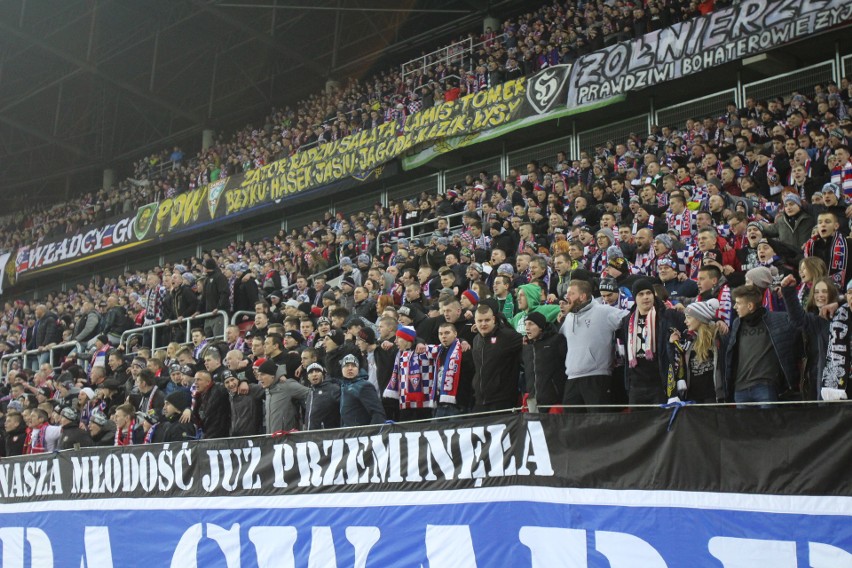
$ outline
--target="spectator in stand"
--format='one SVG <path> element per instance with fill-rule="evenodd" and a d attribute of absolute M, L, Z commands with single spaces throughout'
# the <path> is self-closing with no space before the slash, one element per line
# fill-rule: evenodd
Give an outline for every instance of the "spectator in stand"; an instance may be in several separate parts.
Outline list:
<path fill-rule="evenodd" d="M 221 384 L 214 382 L 211 373 L 205 370 L 199 370 L 194 374 L 195 386 L 195 401 L 192 407 L 192 419 L 194 423 L 201 432 L 201 439 L 212 439 L 229 437 L 231 421 L 231 408 L 227 389 Z"/>
<path fill-rule="evenodd" d="M 226 314 L 230 311 L 229 292 L 229 286 L 227 280 L 214 259 L 209 258 L 203 263 L 206 275 L 203 295 L 204 311 L 216 316 L 220 310 Z M 204 332 L 207 337 L 223 337 L 225 324 L 221 317 L 212 317 L 205 320 Z"/>
<path fill-rule="evenodd" d="M 671 367 L 667 376 L 667 381 L 674 381 L 678 399 L 704 403 L 724 402 L 726 398 L 724 370 L 724 350 L 720 334 L 715 324 L 719 303 L 714 297 L 704 302 L 694 302 L 685 308 L 685 319 L 686 333 L 682 334 L 680 330 L 670 330 L 669 343 Z"/>
<path fill-rule="evenodd" d="M 666 340 L 673 330 L 680 332 L 684 331 L 684 317 L 682 313 L 666 307 L 662 301 L 655 297 L 652 280 L 644 278 L 637 281 L 633 286 L 633 295 L 635 303 L 629 314 L 622 319 L 620 334 L 622 343 L 626 346 L 627 363 L 624 380 L 628 390 L 629 403 L 633 405 L 662 404 L 678 396 L 675 380 L 669 375 L 670 355 Z"/>
<path fill-rule="evenodd" d="M 732 294 L 738 318 L 731 325 L 725 360 L 725 374 L 727 382 L 728 397 L 738 403 L 771 402 L 779 400 L 779 395 L 793 388 L 796 383 L 795 374 L 797 353 L 795 335 L 789 332 L 792 326 L 787 313 L 767 311 L 762 305 L 763 295 L 755 286 L 746 285 L 736 288 Z"/>
<path fill-rule="evenodd" d="M 240 392 L 241 381 L 235 374 L 231 374 L 223 381 L 229 395 L 231 408 L 231 422 L 230 437 L 251 436 L 262 434 L 264 426 L 263 421 L 264 400 L 265 396 L 263 387 L 254 383 L 244 383 L 245 393 Z"/>
<path fill-rule="evenodd" d="M 304 421 L 305 429 L 310 430 L 338 428 L 340 424 L 340 401 L 341 391 L 339 382 L 334 379 L 326 379 L 325 369 L 319 363 L 313 363 L 307 366 L 307 377 L 310 384 L 310 390 L 305 405 L 305 414 Z"/>
<path fill-rule="evenodd" d="M 257 367 L 256 372 L 259 382 L 266 394 L 264 411 L 265 421 L 265 433 L 270 434 L 277 432 L 286 432 L 299 428 L 300 422 L 299 403 L 304 403 L 307 399 L 310 389 L 294 380 L 288 380 L 285 375 L 279 374 L 279 367 L 272 360 L 266 360 Z"/>
<path fill-rule="evenodd" d="M 614 361 L 614 341 L 616 331 L 620 328 L 622 320 L 628 313 L 624 310 L 593 301 L 591 284 L 587 281 L 572 278 L 568 288 L 565 307 L 567 311 L 559 332 L 565 337 L 567 344 L 565 363 L 567 381 L 563 397 L 563 404 L 567 406 L 582 405 L 605 405 L 610 403 L 610 384 L 612 380 L 611 371 Z"/>
<path fill-rule="evenodd" d="M 472 348 L 475 371 L 473 379 L 474 397 L 476 402 L 473 411 L 478 412 L 510 409 L 517 405 L 520 395 L 518 384 L 523 343 L 523 337 L 509 326 L 502 315 L 496 301 L 491 298 L 481 301 L 475 312 L 475 330 L 477 334 L 474 338 Z"/>
<path fill-rule="evenodd" d="M 55 314 L 48 311 L 47 306 L 43 304 L 39 304 L 35 309 L 35 321 L 32 330 L 33 343 L 32 348 L 36 349 L 40 352 L 36 364 L 39 366 L 49 362 L 49 348 L 52 346 L 61 342 L 61 331 L 57 323 L 57 319 Z"/>
<path fill-rule="evenodd" d="M 340 398 L 340 407 L 341 427 L 361 426 L 371 424 L 380 424 L 386 421 L 386 417 L 375 388 L 367 380 L 366 373 L 360 370 L 360 365 L 356 355 L 348 354 L 340 362 L 342 369 L 342 374 Z"/>
<path fill-rule="evenodd" d="M 567 351 L 566 339 L 541 312 L 531 312 L 525 320 L 526 341 L 523 347 L 523 364 L 526 387 L 525 402 L 531 413 L 539 406 L 556 406 L 562 404 L 565 386 L 565 375 L 564 362 Z M 561 409 L 553 408 L 547 410 L 552 413 L 561 413 Z"/>
<path fill-rule="evenodd" d="M 5 418 L 5 434 L 4 438 L 5 446 L 5 450 L 4 457 L 13 457 L 25 454 L 25 444 L 27 440 L 27 427 L 24 422 L 22 414 L 17 410 L 7 410 Z"/>

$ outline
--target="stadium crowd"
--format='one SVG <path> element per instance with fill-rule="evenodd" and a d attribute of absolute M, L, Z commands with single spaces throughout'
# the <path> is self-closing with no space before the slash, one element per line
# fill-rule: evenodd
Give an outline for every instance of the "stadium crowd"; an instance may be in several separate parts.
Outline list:
<path fill-rule="evenodd" d="M 220 134 L 213 145 L 190 157 L 179 147 L 168 148 L 140 159 L 133 166 L 133 174 L 109 189 L 89 192 L 62 204 L 40 203 L 8 215 L 0 224 L 0 250 L 10 250 L 75 233 L 82 227 L 99 223 L 116 215 L 133 213 L 140 206 L 188 191 L 225 177 L 256 169 L 307 148 L 323 144 L 390 121 L 404 122 L 409 114 L 518 77 L 530 75 L 550 65 L 573 62 L 579 56 L 604 46 L 606 41 L 632 38 L 712 10 L 713 0 L 700 3 L 676 0 L 665 3 L 649 2 L 643 9 L 623 2 L 610 3 L 598 2 L 558 2 L 505 20 L 499 33 L 489 29 L 481 35 L 470 34 L 476 51 L 418 72 L 405 73 L 399 68 L 390 68 L 361 81 L 351 77 L 341 87 L 310 96 L 297 104 L 273 110 L 260 124 L 251 124 L 228 137 Z"/>
<path fill-rule="evenodd" d="M 852 215 L 852 165 L 849 144 L 852 128 L 838 84 L 828 83 L 806 93 L 729 106 L 722 116 L 688 120 L 685 125 L 653 127 L 648 135 L 602 145 L 574 159 L 561 152 L 552 164 L 532 161 L 503 177 L 474 172 L 442 195 L 403 201 L 350 216 L 329 214 L 306 227 L 256 242 L 237 242 L 184 262 L 111 278 L 94 277 L 89 286 L 47 296 L 42 303 L 7 302 L 0 323 L 4 350 L 41 349 L 37 367 L 10 366 L 3 388 L 6 456 L 84 445 L 123 445 L 196 438 L 212 438 L 403 421 L 518 408 L 533 412 L 613 411 L 600 405 L 658 405 L 675 401 L 761 403 L 789 400 L 836 400 L 848 398 L 852 340 L 848 327 L 852 297 L 849 232 Z M 220 317 L 207 319 L 192 330 L 192 344 L 181 344 L 182 317 L 217 312 L 237 316 L 227 328 Z M 126 329 L 157 322 L 175 323 L 173 338 L 166 332 L 119 343 Z M 87 347 L 68 352 L 58 370 L 47 364 L 47 348 L 66 339 Z M 405 239 L 405 226 L 425 221 L 418 239 Z M 464 211 L 461 230 L 451 230 L 445 216 Z"/>

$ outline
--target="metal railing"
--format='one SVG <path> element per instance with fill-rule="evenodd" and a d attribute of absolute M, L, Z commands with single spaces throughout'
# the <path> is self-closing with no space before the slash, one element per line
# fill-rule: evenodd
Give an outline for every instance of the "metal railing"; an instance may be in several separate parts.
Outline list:
<path fill-rule="evenodd" d="M 215 313 L 209 312 L 188 317 L 171 320 L 139 327 L 125 331 L 121 337 L 120 344 L 124 345 L 127 352 L 128 340 L 137 335 L 141 336 L 150 331 L 151 333 L 151 342 L 152 346 L 156 346 L 157 330 L 164 328 L 173 328 L 185 324 L 185 334 L 184 341 L 178 343 L 189 343 L 191 339 L 192 324 L 195 322 L 212 318 L 222 318 L 223 324 L 223 335 L 212 337 L 216 339 L 220 338 L 224 339 L 224 329 L 229 324 L 227 313 L 223 311 L 219 311 Z"/>
<path fill-rule="evenodd" d="M 45 351 L 36 349 L 6 354 L 0 357 L 0 372 L 4 376 L 7 374 L 13 361 L 21 359 L 21 369 L 26 369 L 30 360 L 35 359 L 37 362 L 43 353 L 48 353 L 48 361 L 51 367 L 55 370 L 60 367 L 56 354 L 60 350 L 64 350 L 69 348 L 76 349 L 76 353 L 85 353 L 85 349 L 82 343 L 77 341 L 72 341 L 51 346 Z M 78 358 L 78 362 L 84 370 L 88 371 L 89 362 L 87 360 Z"/>
<path fill-rule="evenodd" d="M 376 240 L 376 255 L 380 254 L 381 247 L 384 243 L 386 239 L 381 238 L 384 236 L 408 232 L 407 238 L 412 239 L 432 233 L 433 231 L 415 234 L 414 228 L 428 225 L 436 225 L 440 219 L 444 219 L 448 220 L 448 228 L 451 232 L 462 227 L 462 223 L 455 225 L 449 222 L 450 219 L 461 218 L 469 211 L 462 211 L 444 216 L 439 216 L 432 219 L 397 228 L 389 229 L 378 233 Z M 478 214 L 481 210 L 476 211 Z"/>
<path fill-rule="evenodd" d="M 238 318 L 246 315 L 251 316 L 251 320 L 253 321 L 255 315 L 255 311 L 241 310 L 237 311 L 232 315 L 230 325 L 237 325 L 242 322 L 238 321 Z"/>
<path fill-rule="evenodd" d="M 470 54 L 473 49 L 473 39 L 469 37 L 465 39 L 448 45 L 432 52 L 406 62 L 401 65 L 402 80 L 405 81 L 406 77 L 414 73 L 425 73 L 427 70 L 442 64 L 448 67 L 452 64 L 458 63 L 464 60 L 465 53 Z"/>
<path fill-rule="evenodd" d="M 654 123 L 666 126 L 681 126 L 690 118 L 702 119 L 708 116 L 717 117 L 725 113 L 728 102 L 736 100 L 737 92 L 734 87 L 726 90 L 662 108 L 655 111 L 652 119 Z"/>

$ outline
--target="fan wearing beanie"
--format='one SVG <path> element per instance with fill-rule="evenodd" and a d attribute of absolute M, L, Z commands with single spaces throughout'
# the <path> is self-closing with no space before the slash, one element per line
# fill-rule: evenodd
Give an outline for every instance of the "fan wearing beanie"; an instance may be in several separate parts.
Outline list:
<path fill-rule="evenodd" d="M 433 384 L 432 370 L 429 355 L 425 353 L 419 354 L 413 349 L 417 338 L 414 328 L 401 325 L 397 329 L 395 341 L 396 345 L 399 350 L 396 355 L 390 380 L 383 394 L 384 398 L 399 400 L 400 415 L 400 421 L 406 421 L 431 418 L 433 403 L 431 392 Z"/>
<path fill-rule="evenodd" d="M 182 413 L 187 409 L 191 409 L 192 403 L 192 397 L 189 391 L 184 389 L 179 389 L 169 394 L 165 399 L 163 407 L 163 422 L 159 425 L 158 430 L 162 439 L 158 441 L 166 442 L 194 440 L 196 436 L 196 427 L 192 422 L 184 423 L 180 421 Z"/>
<path fill-rule="evenodd" d="M 567 352 L 566 338 L 556 332 L 555 328 L 550 324 L 542 313 L 534 312 L 527 316 L 525 324 L 527 340 L 521 350 L 527 389 L 526 397 L 527 407 L 534 412 L 537 405 L 561 405 L 565 386 L 565 375 L 564 358 Z M 549 413 L 561 413 L 563 409 L 550 409 Z"/>
<path fill-rule="evenodd" d="M 700 403 L 714 403 L 725 399 L 723 355 L 720 336 L 715 322 L 719 304 L 718 300 L 714 298 L 703 302 L 695 302 L 685 307 L 685 321 L 687 332 L 683 335 L 678 331 L 673 331 L 669 339 L 672 352 L 672 373 L 676 383 L 677 395 L 680 400 L 688 400 Z"/>
<path fill-rule="evenodd" d="M 676 310 L 667 308 L 663 302 L 656 298 L 654 291 L 654 281 L 649 278 L 641 278 L 633 284 L 634 307 L 622 322 L 621 333 L 626 345 L 627 363 L 624 368 L 629 404 L 633 405 L 652 404 L 662 404 L 678 395 L 676 382 L 669 374 L 670 355 L 668 345 L 670 330 L 685 331 L 684 315 Z"/>
<path fill-rule="evenodd" d="M 772 283 L 778 278 L 778 271 L 776 267 L 772 266 L 759 266 L 747 271 L 745 275 L 746 284 L 750 284 L 760 289 L 763 294 L 763 307 L 770 311 L 785 311 L 783 300 L 773 288 Z"/>

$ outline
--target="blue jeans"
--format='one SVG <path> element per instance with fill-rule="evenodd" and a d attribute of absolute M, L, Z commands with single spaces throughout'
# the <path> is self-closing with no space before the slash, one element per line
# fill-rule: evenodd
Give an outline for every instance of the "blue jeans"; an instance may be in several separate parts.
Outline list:
<path fill-rule="evenodd" d="M 774 385 L 766 383 L 760 383 L 747 388 L 735 391 L 734 396 L 735 403 L 754 402 L 774 402 L 778 400 L 777 391 Z M 761 405 L 760 408 L 771 408 L 771 405 Z M 749 408 L 749 406 L 738 405 L 738 408 Z"/>

